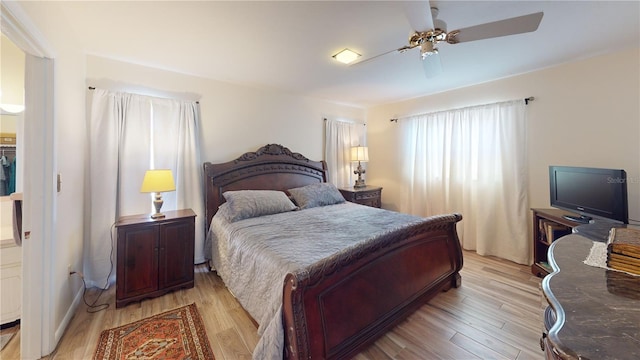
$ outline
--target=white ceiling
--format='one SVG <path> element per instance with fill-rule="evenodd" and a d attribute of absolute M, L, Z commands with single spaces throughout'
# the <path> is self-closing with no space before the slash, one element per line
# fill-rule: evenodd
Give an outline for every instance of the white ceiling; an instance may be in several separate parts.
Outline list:
<path fill-rule="evenodd" d="M 430 5 L 439 7 L 439 18 L 446 22 L 450 30 L 542 11 L 545 16 L 536 32 L 466 43 L 439 45 L 443 73 L 429 80 L 424 76 L 418 49 L 402 53 L 392 53 L 363 64 L 347 66 L 336 62 L 331 56 L 346 46 L 367 58 L 405 45 L 412 30 L 405 13 L 407 3 L 399 1 L 260 1 L 254 2 L 232 1 L 153 1 L 119 2 L 70 1 L 51 3 L 51 14 L 74 30 L 68 41 L 76 41 L 87 53 L 129 62 L 222 81 L 282 91 L 365 107 L 420 96 L 493 80 L 592 56 L 640 46 L 640 1 L 432 1 Z M 418 1 L 408 7 L 423 8 Z"/>

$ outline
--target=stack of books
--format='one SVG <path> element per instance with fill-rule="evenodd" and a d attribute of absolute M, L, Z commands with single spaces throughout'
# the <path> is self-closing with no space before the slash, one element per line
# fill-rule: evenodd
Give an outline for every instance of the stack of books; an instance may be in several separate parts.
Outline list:
<path fill-rule="evenodd" d="M 616 228 L 610 230 L 607 248 L 607 266 L 613 269 L 623 271 L 634 274 L 640 275 L 640 229 Z"/>
<path fill-rule="evenodd" d="M 554 241 L 563 236 L 567 235 L 571 233 L 571 228 L 551 221 L 541 220 L 539 223 L 541 241 L 549 245 Z"/>

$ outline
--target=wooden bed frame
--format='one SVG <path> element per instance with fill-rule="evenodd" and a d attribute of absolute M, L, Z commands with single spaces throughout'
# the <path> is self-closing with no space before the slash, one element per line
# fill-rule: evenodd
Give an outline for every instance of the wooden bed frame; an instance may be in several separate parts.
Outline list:
<path fill-rule="evenodd" d="M 285 333 L 285 359 L 334 359 L 352 357 L 440 292 L 461 285 L 459 272 L 462 267 L 462 254 L 455 224 L 463 218 L 458 213 L 433 217 L 422 223 L 385 234 L 380 240 L 354 252 L 347 253 L 287 275 L 284 283 L 283 306 Z M 225 201 L 221 193 L 231 190 L 284 190 L 319 182 L 326 182 L 327 174 L 326 163 L 313 161 L 280 145 L 269 144 L 229 162 L 218 164 L 204 163 L 205 182 L 206 232 L 217 209 Z"/>

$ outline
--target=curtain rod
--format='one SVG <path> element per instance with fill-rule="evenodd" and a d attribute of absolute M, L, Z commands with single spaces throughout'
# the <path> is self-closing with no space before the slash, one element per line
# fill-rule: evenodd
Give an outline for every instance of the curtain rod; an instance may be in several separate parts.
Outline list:
<path fill-rule="evenodd" d="M 348 122 L 350 123 L 357 124 L 365 126 L 367 125 L 366 123 L 362 123 L 357 121 L 341 121 L 344 122 Z M 323 121 L 328 121 L 328 119 L 327 118 L 323 118 Z"/>
<path fill-rule="evenodd" d="M 528 103 L 535 100 L 535 97 L 531 96 L 530 97 L 524 98 L 525 105 L 526 105 L 530 104 Z M 398 122 L 398 118 L 393 118 L 389 120 L 391 121 L 389 122 Z"/>
<path fill-rule="evenodd" d="M 94 90 L 97 88 L 90 86 L 87 88 L 90 90 Z M 195 101 L 196 104 L 199 104 L 199 101 Z"/>

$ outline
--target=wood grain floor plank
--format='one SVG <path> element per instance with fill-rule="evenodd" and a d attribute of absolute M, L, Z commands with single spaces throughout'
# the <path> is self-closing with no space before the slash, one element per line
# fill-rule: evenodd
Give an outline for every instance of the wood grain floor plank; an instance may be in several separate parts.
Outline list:
<path fill-rule="evenodd" d="M 408 341 L 407 348 L 413 349 L 416 354 L 424 353 L 427 358 L 436 357 L 446 359 L 472 359 L 479 358 L 465 349 L 458 346 L 450 341 L 448 334 L 433 329 L 429 327 L 420 327 L 414 322 L 403 322 L 394 329 L 393 331 L 399 334 Z"/>
<path fill-rule="evenodd" d="M 221 344 L 225 344 L 222 348 L 224 359 L 233 360 L 251 360 L 251 353 L 246 347 L 243 342 L 238 333 L 235 329 L 231 328 L 217 333 L 215 336 L 219 340 Z"/>
<path fill-rule="evenodd" d="M 450 328 L 450 329 L 455 330 L 455 334 L 452 338 L 456 336 L 461 335 L 478 343 L 490 348 L 494 352 L 506 358 L 515 359 L 520 351 L 518 347 L 513 346 L 501 340 L 499 336 L 494 336 L 496 331 L 486 331 L 486 329 L 479 329 L 473 326 L 462 323 L 458 321 L 444 312 L 439 312 L 435 309 L 424 307 L 418 310 L 418 314 L 425 322 L 433 324 L 439 323 Z M 478 355 L 478 351 L 472 351 L 473 353 Z M 458 343 L 459 346 L 463 343 Z"/>
<path fill-rule="evenodd" d="M 391 356 L 386 352 L 376 345 L 369 347 L 364 351 L 356 356 L 356 358 L 375 360 L 392 360 L 396 354 Z"/>
<path fill-rule="evenodd" d="M 460 333 L 456 333 L 456 335 L 451 338 L 451 342 L 468 351 L 472 353 L 482 359 L 502 359 L 506 360 L 515 358 L 517 356 L 517 352 L 513 357 L 508 357 L 495 351 L 491 348 L 492 344 L 483 344 L 475 340 Z"/>
<path fill-rule="evenodd" d="M 468 287 L 462 287 L 459 291 L 465 295 L 461 302 L 464 302 L 473 304 L 475 303 L 482 304 L 485 306 L 490 307 L 496 309 L 500 309 L 505 303 L 495 298 L 481 292 L 475 289 Z"/>
<path fill-rule="evenodd" d="M 393 359 L 405 348 L 397 342 L 393 340 L 393 336 L 388 336 L 388 334 L 377 340 L 374 345 L 368 348 L 375 350 L 373 352 L 369 352 L 368 349 L 363 352 L 365 355 L 371 359 Z"/>
<path fill-rule="evenodd" d="M 502 328 L 504 325 L 504 320 L 490 316 L 484 313 L 476 312 L 474 308 L 466 304 L 451 304 L 446 297 L 440 296 L 433 299 L 430 303 L 433 306 L 444 311 L 448 312 L 460 320 L 471 325 L 481 326 L 484 327 L 491 326 L 495 328 Z"/>
<path fill-rule="evenodd" d="M 422 350 L 418 349 L 416 353 L 415 349 L 409 347 L 402 350 L 395 358 L 397 360 L 435 360 L 444 359 L 433 353 L 426 353 Z"/>
<path fill-rule="evenodd" d="M 539 278 L 531 276 L 528 267 L 497 258 L 479 256 L 474 252 L 464 251 L 464 266 L 462 272 L 462 286 L 440 294 L 355 357 L 359 360 L 416 360 L 505 358 L 519 360 L 543 360 L 544 356 L 538 345 L 542 327 L 542 309 L 545 302 L 541 295 Z M 82 304 L 71 321 L 54 353 L 43 359 L 90 359 L 93 355 L 101 331 L 134 321 L 181 306 L 196 303 L 203 320 L 216 360 L 249 359 L 257 341 L 257 326 L 227 289 L 215 272 L 209 272 L 207 266 L 200 265 L 195 268 L 195 288 L 170 293 L 164 296 L 131 304 L 123 308 L 115 309 L 115 288 L 111 287 L 98 299 L 98 303 L 110 303 L 109 309 L 93 314 L 86 313 L 87 306 Z M 0 354 L 1 359 L 20 359 L 19 332 Z M 87 301 L 92 302 L 99 293 L 95 288 L 87 291 Z"/>
<path fill-rule="evenodd" d="M 258 344 L 259 338 L 253 323 L 246 313 L 242 308 L 238 307 L 228 311 L 230 312 L 231 318 L 234 323 L 234 327 L 239 330 L 239 334 L 243 342 L 248 349 L 254 349 L 257 344 Z"/>

